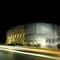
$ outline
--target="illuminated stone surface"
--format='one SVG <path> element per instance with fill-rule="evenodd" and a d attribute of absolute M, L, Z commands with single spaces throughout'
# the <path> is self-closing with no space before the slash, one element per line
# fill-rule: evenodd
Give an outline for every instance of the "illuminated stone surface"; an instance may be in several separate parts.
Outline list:
<path fill-rule="evenodd" d="M 58 29 L 59 27 L 56 25 L 49 24 L 45 23 L 29 23 L 31 24 L 27 24 L 14 27 L 7 31 L 7 37 L 6 44 L 17 44 L 27 46 L 37 46 L 44 47 L 57 48 L 58 41 L 60 44 L 60 40 L 57 39 L 60 39 Z M 60 30 L 59 29 L 59 31 L 60 31 Z"/>

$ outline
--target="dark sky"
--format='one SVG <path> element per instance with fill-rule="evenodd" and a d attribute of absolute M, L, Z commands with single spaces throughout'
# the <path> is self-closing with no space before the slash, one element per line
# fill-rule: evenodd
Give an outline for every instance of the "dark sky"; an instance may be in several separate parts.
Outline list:
<path fill-rule="evenodd" d="M 0 42 L 5 42 L 6 38 L 5 40 L 6 35 L 5 37 L 6 33 L 6 31 L 11 28 L 17 25 L 25 24 L 33 22 L 44 22 L 49 23 L 56 24 L 60 25 L 60 21 L 59 23 L 60 17 L 56 16 L 5 16 L 1 18 L 0 21 Z"/>

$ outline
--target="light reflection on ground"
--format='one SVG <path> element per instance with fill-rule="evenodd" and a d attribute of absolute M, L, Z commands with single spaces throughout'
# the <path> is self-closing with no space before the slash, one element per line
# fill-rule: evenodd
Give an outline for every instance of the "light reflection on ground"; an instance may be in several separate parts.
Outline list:
<path fill-rule="evenodd" d="M 55 59 L 51 59 L 38 57 L 28 55 L 20 54 L 9 52 L 4 51 L 0 51 L 0 60 L 53 60 Z M 11 53 L 11 54 L 10 55 L 10 53 Z M 13 54 L 13 55 L 12 56 L 12 54 Z"/>

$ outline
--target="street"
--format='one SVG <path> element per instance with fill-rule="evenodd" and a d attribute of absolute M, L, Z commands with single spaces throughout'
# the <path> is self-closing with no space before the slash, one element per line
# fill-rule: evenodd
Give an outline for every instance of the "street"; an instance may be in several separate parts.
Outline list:
<path fill-rule="evenodd" d="M 35 53 L 24 51 L 22 50 L 25 49 L 29 49 L 27 48 L 20 47 L 8 46 L 1 46 L 0 44 L 0 60 L 60 60 L 60 58 L 47 55 L 42 54 L 38 53 L 40 54 L 36 53 Z"/>
<path fill-rule="evenodd" d="M 53 59 L 46 58 L 33 56 L 30 55 L 20 54 L 12 52 L 8 52 L 0 50 L 0 60 L 55 60 Z"/>

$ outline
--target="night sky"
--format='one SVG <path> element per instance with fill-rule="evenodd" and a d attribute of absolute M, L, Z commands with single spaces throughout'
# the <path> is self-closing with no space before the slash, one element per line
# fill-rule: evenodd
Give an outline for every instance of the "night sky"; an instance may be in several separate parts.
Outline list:
<path fill-rule="evenodd" d="M 25 24 L 35 22 L 43 22 L 55 24 L 60 25 L 60 21 L 59 23 L 60 17 L 56 16 L 3 16 L 0 20 L 0 43 L 4 43 L 6 40 L 5 36 L 6 38 L 6 31 L 11 28 L 15 26 L 22 25 L 20 24 Z"/>

